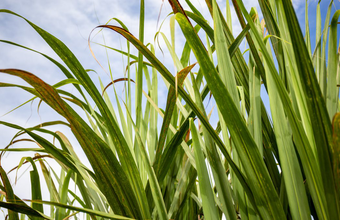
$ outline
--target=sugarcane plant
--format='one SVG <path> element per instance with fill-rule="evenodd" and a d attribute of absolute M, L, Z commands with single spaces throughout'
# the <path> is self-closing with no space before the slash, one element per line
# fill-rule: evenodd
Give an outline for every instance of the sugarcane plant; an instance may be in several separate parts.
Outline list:
<path fill-rule="evenodd" d="M 178 0 L 169 0 L 172 10 L 169 16 L 170 37 L 160 31 L 156 33 L 156 40 L 164 42 L 172 58 L 176 71 L 172 71 L 156 56 L 154 44 L 144 42 L 144 0 L 140 0 L 139 37 L 133 36 L 123 22 L 117 19 L 119 26 L 109 23 L 95 27 L 89 38 L 89 47 L 96 45 L 121 54 L 127 62 L 126 71 L 119 79 L 114 79 L 111 72 L 111 82 L 106 85 L 99 78 L 100 86 L 96 85 L 85 68 L 63 42 L 27 19 L 5 8 L 0 11 L 25 20 L 42 38 L 59 57 L 62 63 L 43 53 L 13 42 L 0 40 L 5 43 L 40 54 L 57 66 L 65 76 L 64 80 L 52 86 L 32 73 L 17 69 L 0 69 L 1 73 L 18 77 L 27 82 L 30 86 L 0 82 L 1 87 L 16 87 L 32 94 L 32 99 L 39 99 L 63 117 L 65 121 L 53 120 L 29 128 L 0 120 L 1 125 L 19 131 L 7 146 L 1 146 L 2 155 L 8 151 L 36 151 L 35 157 L 23 157 L 18 167 L 30 165 L 31 198 L 18 198 L 14 192 L 5 170 L 0 165 L 2 200 L 0 206 L 8 211 L 8 219 L 60 219 L 79 218 L 78 212 L 85 213 L 86 219 L 305 219 L 340 219 L 340 114 L 339 93 L 340 75 L 337 25 L 340 11 L 332 12 L 333 0 L 330 1 L 323 30 L 321 26 L 320 1 L 317 7 L 315 38 L 315 46 L 312 52 L 307 0 L 305 15 L 305 30 L 303 34 L 291 0 L 258 0 L 263 18 L 259 20 L 259 14 L 255 8 L 248 11 L 241 0 L 226 1 L 226 15 L 223 14 L 216 0 L 205 0 L 212 19 L 211 24 L 190 1 L 185 0 L 190 9 L 185 11 Z M 66 134 L 48 129 L 49 124 L 68 126 L 92 166 L 87 167 L 78 157 Z M 107 29 L 106 34 L 123 36 L 127 41 L 126 51 L 101 43 L 93 42 L 91 36 L 102 32 Z M 164 110 L 158 104 L 159 80 L 163 80 L 167 88 L 167 101 Z M 175 28 L 176 24 L 185 38 L 185 44 L 181 52 L 175 51 Z M 35 149 L 15 148 L 11 147 L 22 142 L 25 133 L 38 145 Z M 243 30 L 234 38 L 232 32 L 232 19 L 238 19 Z M 55 160 L 60 166 L 61 175 L 54 174 L 54 168 L 47 165 L 47 158 Z M 41 184 L 47 184 L 50 195 L 50 201 L 42 200 Z M 124 83 L 124 98 L 120 99 L 115 88 L 118 83 Z M 73 85 L 78 92 L 79 97 L 63 89 L 63 85 Z M 260 92 L 261 87 L 269 97 L 269 110 Z M 83 119 L 75 109 L 81 108 L 88 118 Z M 237 18 L 231 18 L 231 6 L 235 9 Z M 240 46 L 244 41 L 248 49 L 242 53 Z M 131 53 L 131 47 L 136 47 L 138 54 Z M 50 211 L 44 210 L 43 204 L 51 207 Z M 212 123 L 213 117 L 218 121 L 217 125 Z"/>

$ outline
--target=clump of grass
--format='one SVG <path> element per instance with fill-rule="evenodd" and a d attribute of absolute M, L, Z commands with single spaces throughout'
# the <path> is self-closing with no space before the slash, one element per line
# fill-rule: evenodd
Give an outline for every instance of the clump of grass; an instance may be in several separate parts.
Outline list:
<path fill-rule="evenodd" d="M 187 0 L 191 10 L 185 12 L 177 0 L 168 0 L 172 8 L 170 31 L 174 37 L 174 22 L 178 23 L 186 40 L 185 45 L 179 56 L 174 51 L 174 38 L 169 42 L 166 35 L 161 34 L 172 57 L 178 73 L 171 73 L 156 56 L 152 44 L 145 45 L 143 41 L 144 19 L 144 0 L 141 4 L 140 33 L 138 38 L 129 33 L 125 26 L 101 25 L 97 29 L 108 29 L 123 36 L 128 42 L 128 51 L 123 51 L 103 45 L 122 54 L 128 61 L 127 78 L 112 80 L 111 86 L 120 81 L 126 84 L 125 100 L 120 100 L 115 92 L 108 92 L 105 86 L 97 88 L 84 68 L 65 44 L 25 18 L 5 9 L 0 12 L 14 15 L 26 20 L 59 56 L 63 64 L 42 53 L 65 74 L 66 79 L 51 87 L 32 73 L 16 69 L 0 69 L 2 73 L 20 77 L 32 87 L 23 86 L 1 82 L 1 87 L 19 87 L 47 104 L 63 117 L 66 121 L 50 121 L 35 127 L 27 128 L 8 122 L 0 121 L 2 125 L 20 131 L 12 140 L 19 140 L 22 134 L 27 134 L 39 145 L 37 149 L 18 149 L 38 151 L 35 158 L 24 158 L 33 168 L 30 175 L 32 197 L 30 206 L 15 195 L 5 171 L 0 167 L 2 182 L 1 189 L 6 199 L 0 206 L 7 209 L 9 219 L 19 219 L 19 214 L 35 219 L 63 219 L 77 216 L 78 212 L 86 213 L 87 219 L 220 219 L 224 216 L 228 219 L 340 219 L 340 192 L 339 157 L 340 153 L 339 72 L 338 34 L 337 29 L 339 10 L 331 15 L 331 0 L 323 30 L 317 25 L 316 46 L 312 53 L 307 18 L 306 23 L 306 35 L 302 34 L 292 3 L 287 1 L 259 0 L 263 18 L 261 22 L 255 8 L 248 12 L 241 0 L 232 0 L 233 5 L 243 30 L 235 39 L 231 33 L 230 7 L 227 3 L 227 17 L 223 15 L 215 0 L 206 0 L 214 25 L 209 25 L 199 11 Z M 69 126 L 92 167 L 85 166 L 64 134 L 50 131 L 45 127 L 54 124 Z M 168 87 L 167 103 L 164 112 L 158 107 L 158 78 L 160 74 Z M 217 106 L 218 124 L 215 129 L 210 122 L 208 110 L 203 103 L 209 96 Z M 50 157 L 59 163 L 62 170 L 57 182 L 53 180 L 51 172 L 47 169 L 44 156 Z M 41 201 L 41 177 L 38 171 L 39 164 L 51 196 L 50 201 Z M 270 114 L 265 108 L 260 92 L 262 85 L 269 96 Z M 59 87 L 71 83 L 79 93 L 79 98 Z M 249 54 L 243 55 L 238 46 L 245 39 L 249 48 Z M 85 121 L 75 109 L 74 105 L 82 108 L 88 117 Z M 132 105 L 131 86 L 136 86 L 136 104 Z M 47 216 L 42 204 L 51 205 L 51 214 Z M 138 55 L 130 54 L 131 44 L 138 49 Z M 51 135 L 58 145 L 44 138 L 45 134 Z M 207 41 L 202 40 L 198 32 L 206 33 Z M 136 72 L 130 68 L 130 63 L 137 63 Z M 117 112 L 113 109 L 112 100 L 117 103 Z M 70 184 L 75 184 L 76 192 L 70 189 Z M 162 127 L 157 127 L 160 115 Z M 23 47 L 12 42 L 1 42 Z M 11 150 L 11 144 L 2 151 Z M 147 83 L 147 89 L 143 88 L 143 82 Z M 147 100 L 143 107 L 143 97 Z M 316 19 L 321 22 L 319 14 Z"/>

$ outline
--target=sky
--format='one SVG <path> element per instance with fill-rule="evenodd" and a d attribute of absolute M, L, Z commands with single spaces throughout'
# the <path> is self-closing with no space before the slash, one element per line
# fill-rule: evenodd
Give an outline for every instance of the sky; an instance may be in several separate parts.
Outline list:
<path fill-rule="evenodd" d="M 111 18 L 118 18 L 127 26 L 132 34 L 138 37 L 139 11 L 139 1 L 115 0 L 63 0 L 56 1 L 34 0 L 1 0 L 0 9 L 8 9 L 21 15 L 52 34 L 64 42 L 80 61 L 86 69 L 94 69 L 107 85 L 110 81 L 108 76 L 107 59 L 105 51 L 102 47 L 92 44 L 92 48 L 98 60 L 104 68 L 99 65 L 92 56 L 88 47 L 88 38 L 91 32 L 96 26 L 107 23 Z M 27 128 L 52 119 L 62 119 L 45 104 L 42 104 L 37 113 L 38 100 L 6 115 L 3 115 L 28 100 L 33 96 L 19 89 L 7 88 L 0 88 L 0 120 L 17 124 Z M 51 85 L 65 79 L 64 75 L 51 63 L 42 56 L 14 46 L 5 44 L 0 42 L 0 69 L 13 68 L 22 69 L 33 73 Z M 60 60 L 38 34 L 22 19 L 9 14 L 0 13 L 0 39 L 14 42 L 47 54 L 55 59 Z M 145 0 L 146 11 L 145 18 L 145 43 L 154 43 L 154 36 L 160 25 L 171 11 L 168 1 L 156 0 Z M 116 53 L 109 53 L 109 60 L 112 68 L 113 78 L 119 78 L 123 76 L 125 66 L 122 62 L 122 57 Z M 17 165 L 21 158 L 28 155 L 33 156 L 33 153 L 9 153 L 0 161 L 6 172 Z M 15 185 L 15 175 L 13 171 L 10 176 L 16 194 L 22 198 L 30 198 L 25 181 L 26 175 L 25 173 Z M 124 47 L 125 41 L 115 33 L 106 30 L 104 34 L 107 45 L 117 48 Z M 0 148 L 6 147 L 17 131 L 0 125 Z M 308 0 L 309 8 L 310 29 L 315 30 L 315 16 L 316 0 Z M 175 71 L 169 53 L 162 54 L 157 47 L 156 52 L 160 60 L 164 62 L 170 71 Z M 304 22 L 305 0 L 293 0 L 300 21 Z M 19 79 L 0 73 L 0 82 L 26 84 Z M 202 12 L 205 17 L 210 17 L 203 0 L 193 0 L 192 3 Z M 232 11 L 233 27 L 233 33 L 235 37 L 241 30 L 234 11 Z M 176 48 L 179 52 L 184 43 L 184 37 L 177 30 L 176 35 Z M 165 105 L 167 90 L 159 90 L 159 96 L 160 106 Z M 254 6 L 260 11 L 257 1 L 245 0 L 245 6 L 249 9 Z M 321 12 L 324 19 L 329 1 L 323 0 L 321 4 Z M 94 29 L 91 40 L 101 42 L 101 35 L 94 35 L 98 29 Z M 70 132 L 64 127 L 50 127 L 54 131 L 58 130 L 66 134 Z M 167 19 L 162 28 L 162 32 L 169 36 Z M 218 0 L 223 12 L 225 10 L 225 1 Z M 14 146 L 19 147 L 35 146 L 25 143 L 21 143 Z M 21 167 L 18 177 L 29 166 Z M 96 73 L 90 73 L 94 80 L 98 82 Z M 335 0 L 335 8 L 340 9 L 339 1 Z M 76 146 L 76 141 L 71 138 L 71 142 Z M 165 48 L 164 41 L 159 44 Z M 82 159 L 86 157 L 79 151 Z M 118 25 L 114 21 L 109 24 Z M 188 8 L 184 2 L 183 7 Z M 312 37 L 312 42 L 316 41 Z"/>

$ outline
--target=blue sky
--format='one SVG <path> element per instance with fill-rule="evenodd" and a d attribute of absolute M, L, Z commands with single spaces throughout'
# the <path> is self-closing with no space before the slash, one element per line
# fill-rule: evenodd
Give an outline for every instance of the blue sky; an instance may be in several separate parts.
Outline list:
<path fill-rule="evenodd" d="M 87 40 L 91 31 L 99 24 L 104 24 L 112 18 L 120 18 L 134 35 L 138 36 L 139 1 L 115 0 L 71 0 L 67 1 L 19 0 L 1 0 L 0 8 L 11 10 L 23 16 L 63 41 L 79 59 L 86 69 L 94 69 L 106 82 L 110 82 L 108 75 L 92 57 L 87 44 Z M 15 123 L 25 127 L 33 126 L 50 119 L 62 119 L 46 105 L 42 104 L 38 114 L 37 109 L 38 102 L 36 99 L 33 104 L 28 104 L 10 114 L 3 116 L 7 112 L 30 99 L 31 95 L 18 89 L 0 88 L 0 100 L 1 104 L 0 113 L 0 120 Z M 40 77 L 49 84 L 55 84 L 66 77 L 52 64 L 41 56 L 17 47 L 0 43 L 0 68 L 16 68 L 25 70 L 33 73 Z M 22 19 L 8 14 L 0 13 L 0 39 L 12 41 L 45 53 L 59 60 L 55 54 L 33 29 Z M 157 20 L 162 6 L 162 0 L 146 0 L 146 20 L 145 43 L 154 43 L 154 35 L 157 31 L 157 27 L 171 11 L 168 2 L 164 1 L 158 24 Z M 109 60 L 113 69 L 114 78 L 123 77 L 124 67 L 121 56 L 110 52 Z M 107 45 L 117 48 L 124 47 L 125 41 L 115 33 L 105 31 L 105 37 Z M 21 157 L 28 154 L 10 153 L 3 159 L 2 164 L 7 171 L 18 164 Z M 314 48 L 315 15 L 317 0 L 309 0 L 309 15 L 312 40 L 312 51 Z M 0 125 L 0 144 L 2 149 L 8 144 L 16 131 Z M 304 31 L 304 20 L 305 0 L 293 0 L 299 18 L 302 23 L 302 28 Z M 107 72 L 107 57 L 102 47 L 93 46 L 94 53 Z M 15 190 L 19 197 L 29 198 L 25 185 L 25 181 L 19 181 Z M 171 71 L 175 71 L 169 54 L 162 55 L 158 48 L 157 53 L 162 61 L 168 66 Z M 193 0 L 192 2 L 206 17 L 210 17 L 203 0 Z M 17 78 L 1 74 L 0 82 L 23 83 Z M 234 12 L 232 12 L 234 36 L 236 36 L 241 30 Z M 329 1 L 323 0 L 321 4 L 322 24 L 325 16 Z M 184 43 L 184 39 L 177 30 L 177 48 L 179 52 Z M 256 7 L 258 12 L 260 10 L 256 1 L 246 0 L 245 4 L 247 8 Z M 166 90 L 160 90 L 160 104 L 164 106 L 166 98 Z M 66 128 L 53 126 L 52 130 L 59 130 L 65 133 L 69 132 Z M 335 0 L 332 11 L 340 8 L 340 2 Z M 168 36 L 168 23 L 165 23 L 162 31 Z M 225 7 L 225 1 L 218 1 L 223 11 Z M 99 34 L 93 41 L 100 40 Z M 10 179 L 14 183 L 14 173 Z M 96 74 L 92 73 L 95 81 L 97 77 Z M 17 146 L 25 147 L 29 145 L 22 144 Z M 26 166 L 19 173 L 27 168 Z M 23 175 L 22 179 L 27 178 Z M 165 47 L 163 42 L 161 46 Z"/>

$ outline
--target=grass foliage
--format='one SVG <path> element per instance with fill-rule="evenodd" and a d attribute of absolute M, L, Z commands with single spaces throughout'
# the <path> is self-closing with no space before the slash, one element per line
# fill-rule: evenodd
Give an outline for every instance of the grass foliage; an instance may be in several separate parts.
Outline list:
<path fill-rule="evenodd" d="M 339 92 L 340 76 L 337 27 L 340 11 L 331 14 L 332 0 L 328 8 L 323 31 L 321 27 L 320 5 L 317 9 L 315 33 L 309 31 L 308 10 L 306 5 L 306 29 L 303 34 L 291 1 L 287 0 L 258 0 L 264 20 L 260 20 L 256 9 L 247 10 L 241 0 L 227 1 L 225 17 L 215 0 L 205 0 L 213 21 L 210 25 L 190 1 L 186 1 L 191 10 L 185 12 L 177 0 L 168 0 L 174 12 L 170 14 L 170 37 L 158 32 L 157 37 L 163 40 L 178 72 L 172 72 L 156 57 L 153 44 L 144 44 L 144 0 L 140 0 L 140 30 L 138 38 L 129 33 L 127 27 L 117 19 L 121 27 L 107 24 L 98 26 L 93 33 L 106 29 L 110 30 L 109 35 L 117 33 L 127 39 L 127 52 L 105 45 L 101 46 L 121 54 L 128 63 L 125 78 L 113 79 L 108 86 L 96 86 L 86 70 L 63 42 L 25 18 L 4 8 L 0 12 L 23 19 L 38 33 L 64 63 L 59 62 L 45 54 L 41 54 L 60 69 L 66 79 L 52 86 L 31 73 L 17 69 L 0 69 L 0 73 L 16 76 L 27 82 L 30 86 L 25 86 L 0 82 L 0 87 L 16 87 L 32 94 L 33 99 L 38 98 L 63 117 L 66 121 L 48 121 L 38 126 L 27 128 L 8 122 L 0 121 L 1 125 L 19 131 L 8 146 L 2 146 L 2 155 L 7 151 L 36 151 L 36 157 L 26 157 L 21 160 L 19 167 L 26 163 L 31 164 L 30 179 L 32 197 L 28 204 L 15 195 L 5 170 L 0 165 L 2 199 L 0 206 L 8 210 L 8 219 L 60 219 L 77 218 L 77 212 L 86 213 L 86 219 L 209 219 L 271 219 L 340 219 L 340 135 Z M 85 167 L 64 133 L 48 130 L 48 125 L 59 125 L 68 126 L 87 157 L 91 167 Z M 165 110 L 160 109 L 158 103 L 159 79 L 163 79 L 167 87 L 167 100 Z M 186 41 L 182 51 L 175 51 L 175 24 L 179 26 Z M 11 148 L 17 141 L 30 141 L 21 137 L 25 133 L 37 144 L 37 148 Z M 216 108 L 217 127 L 211 124 L 210 109 L 204 106 L 209 98 Z M 46 158 L 52 158 L 61 166 L 61 173 L 54 177 L 53 170 L 46 165 Z M 243 30 L 235 39 L 232 34 L 232 19 L 238 19 Z M 115 83 L 125 83 L 125 96 L 122 101 L 115 91 Z M 270 113 L 266 110 L 260 92 L 262 87 L 269 96 Z M 50 194 L 50 201 L 42 201 L 42 184 L 46 185 Z M 61 88 L 65 85 L 72 84 L 80 95 L 76 96 Z M 242 54 L 238 46 L 244 39 L 249 49 L 248 53 Z M 12 42 L 1 40 L 1 42 L 40 53 L 34 50 Z M 315 34 L 315 49 L 311 49 L 310 34 Z M 237 18 L 231 18 L 231 7 L 235 8 Z M 129 51 L 132 46 L 138 49 L 138 54 L 133 54 Z M 79 106 L 87 116 L 85 120 L 78 111 Z M 43 204 L 51 206 L 50 212 L 44 209 Z M 135 95 L 131 92 L 135 86 Z"/>

